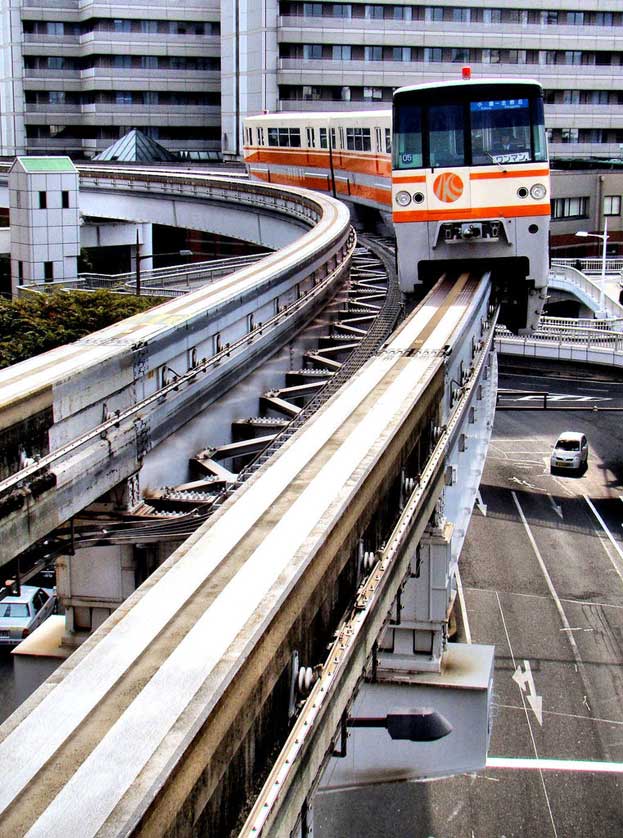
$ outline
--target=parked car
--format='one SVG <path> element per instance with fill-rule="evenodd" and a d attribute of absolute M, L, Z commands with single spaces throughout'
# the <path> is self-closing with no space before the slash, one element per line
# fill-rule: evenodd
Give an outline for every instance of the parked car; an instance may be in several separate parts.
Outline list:
<path fill-rule="evenodd" d="M 586 467 L 588 459 L 588 444 L 586 436 L 579 432 L 569 431 L 565 431 L 558 437 L 551 454 L 550 465 L 552 474 L 557 470 L 572 470 L 578 472 L 582 470 Z"/>
<path fill-rule="evenodd" d="M 21 585 L 20 596 L 7 596 L 0 600 L 0 648 L 12 647 L 18 644 L 31 633 L 48 617 L 53 613 L 56 605 L 57 598 L 55 589 L 44 588 L 25 585 Z"/>

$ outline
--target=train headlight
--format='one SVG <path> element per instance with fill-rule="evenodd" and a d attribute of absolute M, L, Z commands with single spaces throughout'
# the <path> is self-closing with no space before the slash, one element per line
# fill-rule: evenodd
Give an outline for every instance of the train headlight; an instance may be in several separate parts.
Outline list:
<path fill-rule="evenodd" d="M 536 183 L 531 187 L 530 192 L 531 197 L 536 200 L 542 200 L 546 196 L 547 192 L 546 186 L 540 183 Z"/>
<path fill-rule="evenodd" d="M 411 202 L 411 195 L 406 190 L 402 190 L 397 192 L 395 197 L 397 202 L 399 206 L 404 207 L 408 206 Z"/>

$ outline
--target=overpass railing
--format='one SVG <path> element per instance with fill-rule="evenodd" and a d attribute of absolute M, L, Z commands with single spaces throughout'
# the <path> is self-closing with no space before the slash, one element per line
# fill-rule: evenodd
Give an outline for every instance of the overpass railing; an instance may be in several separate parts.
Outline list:
<path fill-rule="evenodd" d="M 559 259 L 552 263 L 549 275 L 548 284 L 552 287 L 568 292 L 577 297 L 591 309 L 595 311 L 603 311 L 607 316 L 608 320 L 615 320 L 622 321 L 620 326 L 623 330 L 623 306 L 606 295 L 601 294 L 600 286 L 571 264 L 559 264 Z"/>
<path fill-rule="evenodd" d="M 552 260 L 552 267 L 572 267 L 586 274 L 596 274 L 601 275 L 602 267 L 602 262 L 601 258 L 573 258 L 561 259 L 557 258 Z M 623 271 L 623 258 L 606 258 L 606 274 L 612 274 Z"/>
<path fill-rule="evenodd" d="M 513 334 L 504 327 L 496 328 L 495 343 L 497 353 L 553 360 L 600 364 L 618 367 L 623 366 L 623 332 L 601 328 L 591 328 L 584 325 L 575 326 L 571 325 L 572 321 L 553 318 L 542 318 L 540 328 L 529 336 L 518 336 Z M 595 324 L 599 321 L 581 321 Z"/>

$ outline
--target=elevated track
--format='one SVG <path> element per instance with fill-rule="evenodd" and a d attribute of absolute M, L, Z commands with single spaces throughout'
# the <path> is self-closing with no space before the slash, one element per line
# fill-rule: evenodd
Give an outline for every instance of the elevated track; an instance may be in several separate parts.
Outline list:
<path fill-rule="evenodd" d="M 321 739 L 300 741 L 291 766 L 301 771 L 281 785 L 283 792 L 260 804 L 242 834 L 287 834 L 294 826 L 379 635 L 389 617 L 388 610 L 407 577 L 416 545 L 432 517 L 447 482 L 446 469 L 453 448 L 464 449 L 489 369 L 492 328 L 488 280 L 464 274 L 456 279 L 443 278 L 391 339 L 258 470 L 0 729 L 0 764 L 6 767 L 0 788 L 0 815 L 8 835 L 46 836 L 230 834 L 263 782 L 278 746 L 286 744 L 291 723 L 289 711 L 293 651 L 320 671 L 319 690 L 330 697 L 312 723 Z M 352 609 L 365 615 L 366 627 L 343 668 L 324 651 L 341 621 Z M 374 558 L 362 576 L 360 543 Z"/>

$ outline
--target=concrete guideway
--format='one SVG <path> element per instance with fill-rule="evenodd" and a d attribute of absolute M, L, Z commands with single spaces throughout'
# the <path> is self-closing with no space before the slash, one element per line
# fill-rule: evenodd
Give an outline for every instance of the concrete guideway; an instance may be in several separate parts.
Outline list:
<path fill-rule="evenodd" d="M 249 205 L 273 218 L 294 219 L 296 241 L 257 263 L 194 292 L 66 346 L 0 371 L 0 431 L 10 442 L 17 464 L 21 447 L 32 457 L 34 443 L 39 458 L 51 455 L 52 463 L 40 459 L 0 483 L 0 503 L 11 495 L 0 521 L 4 561 L 10 559 L 138 470 L 144 452 L 218 396 L 243 368 L 250 369 L 313 313 L 347 269 L 354 242 L 347 210 L 337 201 L 300 190 L 288 190 L 201 176 L 148 175 L 98 169 L 97 187 L 113 186 L 120 194 L 149 191 L 160 200 L 174 191 L 178 200 L 225 202 L 228 197 L 248 213 Z M 29 481 L 52 472 L 54 490 L 29 494 Z M 300 228 L 311 229 L 301 237 Z"/>
<path fill-rule="evenodd" d="M 79 835 L 160 834 L 174 824 L 189 835 L 203 817 L 225 819 L 239 812 L 241 801 L 253 785 L 252 736 L 268 724 L 273 735 L 283 726 L 283 687 L 292 648 L 300 648 L 308 660 L 316 659 L 315 647 L 333 628 L 326 611 L 341 611 L 338 593 L 348 579 L 353 585 L 352 553 L 375 514 L 393 519 L 393 509 L 384 510 L 382 497 L 397 482 L 416 445 L 423 478 L 408 513 L 416 516 L 407 531 L 414 543 L 429 519 L 444 484 L 444 465 L 451 436 L 459 444 L 460 429 L 452 421 L 465 396 L 477 397 L 475 346 L 486 355 L 487 284 L 464 277 L 435 290 L 389 343 L 279 451 L 267 468 L 257 473 L 193 536 L 3 726 L 0 765 L 12 767 L 1 783 L 0 804 L 5 824 L 12 834 Z M 460 383 L 462 395 L 446 394 L 445 375 Z M 474 324 L 469 335 L 460 326 L 466 317 Z M 395 586 L 404 573 L 393 566 Z"/>

